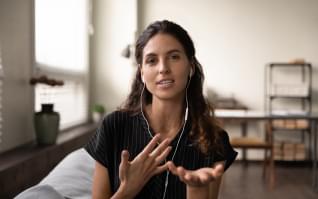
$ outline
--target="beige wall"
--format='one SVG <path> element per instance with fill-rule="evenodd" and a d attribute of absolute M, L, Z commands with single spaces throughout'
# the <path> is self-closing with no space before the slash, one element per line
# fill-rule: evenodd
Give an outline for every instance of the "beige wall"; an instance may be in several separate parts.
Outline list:
<path fill-rule="evenodd" d="M 92 103 L 100 102 L 106 105 L 109 112 L 122 103 L 129 91 L 132 77 L 135 70 L 130 61 L 126 60 L 120 56 L 120 52 L 127 42 L 134 40 L 133 36 L 136 28 L 139 34 L 150 23 L 156 20 L 168 19 L 178 23 L 188 30 L 194 41 L 197 51 L 197 56 L 204 68 L 206 76 L 206 91 L 211 89 L 224 96 L 229 96 L 233 95 L 252 109 L 263 110 L 264 106 L 264 66 L 270 62 L 285 62 L 295 58 L 303 58 L 312 63 L 314 68 L 313 81 L 313 103 L 314 111 L 318 112 L 318 32 L 318 1 L 314 0 L 200 0 L 141 0 L 128 2 L 124 0 L 114 1 L 108 1 L 96 0 L 94 6 L 95 10 L 94 21 L 96 30 L 93 38 L 92 53 L 92 60 L 93 72 L 91 77 L 92 83 Z M 263 124 L 253 124 L 248 132 L 252 132 L 259 137 L 264 136 L 263 129 Z M 262 158 L 264 156 L 256 151 L 249 151 L 248 157 L 254 159 Z M 228 129 L 232 137 L 240 133 L 238 128 L 233 127 Z M 287 135 L 291 140 L 299 140 L 300 134 L 295 133 L 293 136 Z"/>
<path fill-rule="evenodd" d="M 130 89 L 132 77 L 136 68 L 133 65 L 133 60 L 124 58 L 121 54 L 126 45 L 131 44 L 135 41 L 135 36 L 137 28 L 137 5 L 136 0 L 118 0 L 114 1 L 110 0 L 94 0 L 93 3 L 93 22 L 95 29 L 94 34 L 91 38 L 91 94 L 92 98 L 90 104 L 99 103 L 106 105 L 107 112 L 114 110 L 124 101 Z"/>
<path fill-rule="evenodd" d="M 232 95 L 252 109 L 259 110 L 264 110 L 264 65 L 270 62 L 285 62 L 295 58 L 303 58 L 312 63 L 314 68 L 313 81 L 313 110 L 318 113 L 318 5 L 318 1 L 314 0 L 203 0 L 196 1 L 191 0 L 139 0 L 139 31 L 155 20 L 169 19 L 178 23 L 188 30 L 194 41 L 197 51 L 197 56 L 203 66 L 206 76 L 206 90 L 212 89 L 221 95 L 228 96 Z M 264 136 L 263 129 L 263 124 L 251 124 L 248 132 L 258 137 Z M 280 139 L 287 139 L 299 142 L 300 134 L 275 134 Z M 249 151 L 248 155 L 249 159 L 258 159 L 264 156 L 258 151 Z M 240 131 L 238 127 L 226 127 L 232 137 L 238 136 Z"/>
<path fill-rule="evenodd" d="M 264 66 L 270 62 L 284 62 L 296 58 L 304 58 L 313 64 L 314 70 L 313 84 L 314 95 L 313 93 L 314 111 L 318 111 L 318 80 L 317 76 L 318 66 L 318 36 L 318 0 L 240 0 L 236 1 L 230 0 L 219 1 L 215 0 L 202 0 L 198 1 L 188 0 L 147 0 L 129 1 L 125 0 L 113 1 L 106 1 L 96 0 L 94 6 L 94 12 L 95 34 L 92 38 L 92 60 L 93 72 L 91 77 L 92 81 L 92 103 L 104 103 L 111 110 L 115 109 L 125 98 L 130 88 L 131 79 L 135 68 L 129 66 L 133 63 L 120 56 L 121 51 L 127 43 L 134 41 L 134 31 L 140 33 L 148 24 L 156 20 L 168 19 L 177 22 L 187 29 L 195 42 L 198 58 L 203 65 L 206 76 L 205 90 L 213 90 L 224 97 L 233 95 L 252 109 L 263 110 L 264 106 Z"/>
<path fill-rule="evenodd" d="M 0 152 L 7 150 L 32 140 L 34 136 L 32 124 L 33 120 L 33 88 L 28 84 L 32 73 L 33 57 L 33 51 L 34 47 L 33 42 L 33 0 L 0 0 L 0 44 L 2 51 L 2 63 L 4 68 L 5 82 L 3 90 L 4 98 L 2 102 L 3 108 L 3 119 L 5 123 L 3 127 L 2 143 L 0 145 Z"/>
<path fill-rule="evenodd" d="M 197 1 L 189 0 L 163 0 L 159 1 L 155 0 L 140 0 L 140 28 L 144 28 L 151 22 L 155 20 L 166 19 L 172 20 L 180 24 L 187 29 L 194 41 L 196 46 L 198 59 L 202 62 L 206 76 L 206 87 L 217 91 L 217 93 L 228 96 L 232 94 L 241 101 L 253 109 L 263 110 L 264 100 L 264 67 L 266 63 L 277 61 L 285 62 L 292 59 L 301 57 L 313 63 L 314 69 L 314 109 L 318 112 L 318 36 L 318 1 L 314 0 L 224 0 L 201 0 Z"/>

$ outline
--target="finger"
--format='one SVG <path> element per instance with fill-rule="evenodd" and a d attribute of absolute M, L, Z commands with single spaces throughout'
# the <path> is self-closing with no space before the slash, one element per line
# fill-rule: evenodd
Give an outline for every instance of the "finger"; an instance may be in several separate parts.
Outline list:
<path fill-rule="evenodd" d="M 200 186 L 205 185 L 212 181 L 212 177 L 207 173 L 204 171 L 200 170 L 192 171 L 187 171 L 184 177 L 183 182 L 189 185 L 194 186 Z"/>
<path fill-rule="evenodd" d="M 196 181 L 197 185 L 204 185 L 209 183 L 213 181 L 219 177 L 219 176 L 223 174 L 223 167 L 221 166 L 216 169 L 214 168 L 203 168 L 193 172 L 193 175 L 191 180 L 194 182 Z M 196 177 L 193 177 L 194 176 Z"/>
<path fill-rule="evenodd" d="M 213 168 L 203 168 L 202 170 L 207 173 L 215 179 L 221 176 L 224 172 L 224 165 L 220 164 L 218 165 L 217 165 Z"/>
<path fill-rule="evenodd" d="M 157 144 L 159 141 L 159 139 L 160 135 L 158 134 L 156 134 L 152 139 L 146 146 L 140 154 L 141 157 L 145 158 L 149 157 L 148 156 L 153 150 L 157 145 Z"/>
<path fill-rule="evenodd" d="M 182 168 L 180 167 L 176 167 L 172 161 L 168 161 L 170 162 L 167 162 L 168 166 L 170 172 L 175 175 L 178 176 L 181 181 L 184 181 L 184 177 L 183 175 Z"/>
<path fill-rule="evenodd" d="M 179 177 L 180 178 L 184 178 L 184 176 L 187 170 L 185 170 L 182 166 L 176 167 L 172 161 L 168 161 L 170 162 L 167 162 L 169 170 L 171 173 Z"/>
<path fill-rule="evenodd" d="M 215 176 L 211 174 L 212 173 L 208 171 L 210 170 L 204 169 L 202 170 L 200 170 L 197 175 L 197 181 L 201 184 L 206 184 L 214 180 L 215 178 Z"/>
<path fill-rule="evenodd" d="M 155 159 L 156 165 L 157 165 L 164 161 L 171 151 L 172 147 L 170 146 L 169 146 Z"/>
<path fill-rule="evenodd" d="M 205 171 L 202 171 L 204 172 L 200 175 L 200 179 L 202 183 L 207 183 L 212 181 L 216 179 L 216 176 L 214 175 L 210 175 L 210 173 Z"/>
<path fill-rule="evenodd" d="M 180 167 L 177 167 L 177 175 L 178 175 L 180 180 L 184 182 L 186 181 L 185 176 L 187 172 L 187 170 L 185 170 L 182 166 L 178 166 Z"/>
<path fill-rule="evenodd" d="M 154 175 L 161 173 L 167 170 L 168 170 L 168 165 L 166 162 L 164 165 L 160 166 L 157 167 L 154 172 Z"/>
<path fill-rule="evenodd" d="M 187 181 L 193 181 L 194 176 L 188 173 L 187 172 L 184 176 L 184 179 Z"/>
<path fill-rule="evenodd" d="M 184 177 L 187 171 L 187 170 L 182 167 L 183 166 L 178 166 L 180 167 L 177 167 L 177 173 L 178 171 L 179 175 L 182 175 Z"/>
<path fill-rule="evenodd" d="M 224 164 L 217 164 L 214 168 L 214 172 L 215 176 L 219 177 L 220 176 L 224 173 Z"/>
<path fill-rule="evenodd" d="M 168 165 L 168 168 L 171 173 L 175 175 L 179 175 L 177 173 L 177 168 L 172 161 L 168 161 L 166 164 Z"/>
<path fill-rule="evenodd" d="M 200 179 L 198 175 L 195 175 L 197 174 L 193 171 L 189 171 L 189 170 L 185 172 L 184 177 L 185 182 L 190 183 L 197 183 Z"/>
<path fill-rule="evenodd" d="M 128 165 L 129 159 L 129 152 L 127 150 L 123 150 L 121 154 L 121 163 L 123 167 L 124 165 L 124 167 Z"/>
<path fill-rule="evenodd" d="M 158 147 L 157 147 L 152 151 L 153 152 L 149 154 L 151 158 L 152 157 L 156 157 L 162 153 L 162 151 L 163 151 L 168 147 L 170 143 L 170 139 L 166 138 L 168 139 L 166 139 L 162 142 L 160 143 Z"/>
<path fill-rule="evenodd" d="M 170 162 L 167 162 L 169 170 L 171 173 L 179 177 L 179 179 L 183 182 L 187 182 L 189 181 L 185 179 L 185 175 L 188 173 L 189 173 L 191 172 L 187 170 L 180 166 L 181 167 L 176 167 L 172 161 L 168 161 Z"/>
<path fill-rule="evenodd" d="M 121 160 L 119 168 L 119 177 L 122 179 L 125 175 L 126 171 L 128 170 L 129 162 L 129 152 L 127 150 L 123 150 L 121 154 Z"/>

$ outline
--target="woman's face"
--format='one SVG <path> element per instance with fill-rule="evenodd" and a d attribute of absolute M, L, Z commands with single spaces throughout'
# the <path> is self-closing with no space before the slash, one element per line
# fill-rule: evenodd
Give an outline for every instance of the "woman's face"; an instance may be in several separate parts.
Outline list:
<path fill-rule="evenodd" d="M 153 96 L 153 101 L 155 98 L 163 100 L 183 100 L 186 86 L 189 77 L 190 71 L 191 66 L 189 60 L 186 55 L 183 47 L 179 41 L 169 34 L 159 33 L 151 38 L 146 45 L 143 50 L 143 58 L 141 70 L 141 74 L 146 84 L 147 89 Z"/>

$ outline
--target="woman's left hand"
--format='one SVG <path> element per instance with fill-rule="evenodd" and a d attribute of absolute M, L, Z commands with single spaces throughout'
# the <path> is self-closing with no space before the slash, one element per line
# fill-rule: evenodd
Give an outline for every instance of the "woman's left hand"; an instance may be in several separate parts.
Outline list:
<path fill-rule="evenodd" d="M 212 168 L 207 168 L 209 167 L 199 169 L 197 170 L 188 170 L 182 167 L 183 166 L 176 167 L 173 162 L 169 161 L 168 163 L 168 167 L 171 172 L 172 173 L 177 176 L 178 176 L 180 180 L 189 186 L 194 187 L 199 187 L 208 185 L 210 182 L 214 181 L 224 173 L 224 163 L 218 163 Z"/>

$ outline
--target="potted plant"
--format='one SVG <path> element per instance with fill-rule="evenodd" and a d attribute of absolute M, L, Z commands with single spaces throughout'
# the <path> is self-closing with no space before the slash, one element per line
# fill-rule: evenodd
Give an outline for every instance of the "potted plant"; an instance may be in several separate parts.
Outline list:
<path fill-rule="evenodd" d="M 93 122 L 98 123 L 103 117 L 105 113 L 105 107 L 103 105 L 99 104 L 95 104 L 94 106 L 93 104 L 92 113 L 92 118 Z"/>
<path fill-rule="evenodd" d="M 55 104 L 46 102 L 42 104 L 41 105 L 41 111 L 35 113 L 34 116 L 34 125 L 36 136 L 36 140 L 38 145 L 46 145 L 55 144 L 59 130 L 60 117 L 59 113 L 54 111 L 54 105 Z M 64 82 L 59 80 L 51 79 L 45 76 L 41 76 L 39 77 L 35 77 L 31 78 L 30 83 L 32 85 L 40 84 L 44 84 L 50 86 L 63 86 Z"/>

